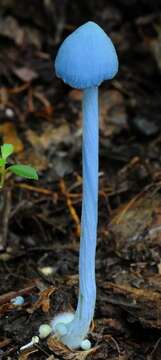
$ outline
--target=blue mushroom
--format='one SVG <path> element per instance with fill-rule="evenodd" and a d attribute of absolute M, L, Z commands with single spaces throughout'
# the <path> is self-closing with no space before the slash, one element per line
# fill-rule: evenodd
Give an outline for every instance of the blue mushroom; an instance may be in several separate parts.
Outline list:
<path fill-rule="evenodd" d="M 74 31 L 71 35 L 66 38 L 60 47 L 55 62 L 55 67 L 56 75 L 69 85 L 75 88 L 83 90 L 83 149 L 82 153 L 83 163 L 83 197 L 81 223 L 80 255 L 79 258 L 79 296 L 77 308 L 72 320 L 67 323 L 64 320 L 64 326 L 62 314 L 59 325 L 59 316 L 57 323 L 57 332 L 61 341 L 70 348 L 74 349 L 82 346 L 88 332 L 94 313 L 96 298 L 95 267 L 95 261 L 98 213 L 98 154 L 99 124 L 98 101 L 98 86 L 105 80 L 113 79 L 118 70 L 118 60 L 116 52 L 112 42 L 103 30 L 95 22 L 87 22 Z"/>

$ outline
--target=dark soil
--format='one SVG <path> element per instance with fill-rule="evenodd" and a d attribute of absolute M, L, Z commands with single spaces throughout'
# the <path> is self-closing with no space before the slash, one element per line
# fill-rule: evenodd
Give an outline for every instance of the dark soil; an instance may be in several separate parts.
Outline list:
<path fill-rule="evenodd" d="M 161 343 L 160 339 L 161 323 L 161 44 L 161 0 L 97 0 L 82 1 L 56 0 L 0 0 L 0 142 L 13 143 L 15 150 L 15 154 L 11 161 L 29 163 L 36 167 L 39 174 L 39 182 L 23 181 L 17 178 L 8 177 L 6 187 L 0 194 L 0 248 L 0 359 L 49 359 L 90 359 L 145 360 L 161 360 Z M 49 323 L 51 318 L 60 311 L 75 308 L 77 302 L 78 286 L 78 266 L 80 219 L 82 198 L 81 135 L 82 118 L 81 111 L 82 92 L 72 89 L 56 78 L 53 69 L 54 58 L 59 45 L 66 36 L 78 26 L 89 20 L 96 21 L 111 37 L 116 46 L 120 61 L 119 75 L 112 81 L 102 85 L 100 91 L 100 176 L 98 241 L 96 262 L 97 278 L 97 302 L 94 321 L 89 336 L 93 346 L 92 350 L 88 355 L 81 352 L 71 352 L 48 339 L 43 341 L 24 352 L 20 352 L 20 347 L 31 341 L 32 336 L 38 335 L 38 328 L 43 323 Z M 25 303 L 21 306 L 11 305 L 11 299 L 18 295 L 24 295 Z"/>

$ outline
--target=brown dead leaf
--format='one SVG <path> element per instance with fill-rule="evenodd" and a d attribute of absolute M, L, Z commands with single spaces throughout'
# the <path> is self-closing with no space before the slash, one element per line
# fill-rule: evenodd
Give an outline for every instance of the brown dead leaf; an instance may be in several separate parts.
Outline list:
<path fill-rule="evenodd" d="M 14 40 L 17 45 L 21 45 L 23 43 L 24 37 L 24 31 L 19 25 L 16 19 L 11 16 L 9 16 L 3 19 L 1 17 L 0 26 L 0 35 L 6 36 L 7 37 L 13 40 Z"/>
<path fill-rule="evenodd" d="M 54 336 L 50 336 L 48 339 L 47 343 L 50 350 L 54 352 L 56 355 L 63 356 L 63 357 L 71 351 L 61 342 L 55 337 Z"/>
<path fill-rule="evenodd" d="M 15 68 L 13 69 L 13 73 L 21 80 L 25 82 L 30 82 L 35 79 L 38 78 L 38 74 L 33 70 L 29 68 L 25 67 L 20 67 L 22 68 Z"/>
<path fill-rule="evenodd" d="M 18 360 L 27 360 L 30 355 L 36 352 L 38 352 L 38 349 L 32 348 L 28 348 L 30 349 L 27 349 L 20 353 L 19 358 L 18 356 Z"/>
<path fill-rule="evenodd" d="M 41 141 L 41 137 L 34 131 L 30 129 L 29 128 L 26 132 L 26 136 L 27 140 L 31 143 L 33 147 L 38 147 L 42 146 Z"/>
<path fill-rule="evenodd" d="M 0 136 L 2 136 L 3 142 L 4 143 L 9 143 L 13 145 L 14 147 L 14 151 L 17 153 L 22 152 L 24 148 L 23 144 L 21 140 L 18 135 L 15 125 L 13 122 L 5 122 L 4 124 L 0 125 Z"/>
<path fill-rule="evenodd" d="M 11 340 L 12 339 L 6 338 L 0 338 L 0 348 L 1 350 L 4 346 L 5 347 L 10 344 Z"/>
<path fill-rule="evenodd" d="M 101 94 L 100 101 L 101 105 L 100 107 L 101 111 L 100 116 L 100 128 L 102 132 L 103 136 L 111 136 L 120 132 L 122 129 L 127 127 L 127 117 L 124 100 L 123 95 L 117 90 L 113 90 L 106 92 L 102 92 Z"/>
<path fill-rule="evenodd" d="M 48 166 L 48 164 L 47 157 L 46 157 L 40 152 L 38 152 L 38 150 L 31 148 L 32 149 L 28 149 L 26 152 L 20 153 L 18 157 L 19 161 L 27 164 L 31 164 L 33 166 L 38 170 L 36 171 L 44 171 Z"/>
<path fill-rule="evenodd" d="M 87 351 L 73 351 L 68 348 L 57 339 L 56 337 L 52 336 L 48 339 L 48 345 L 49 349 L 59 356 L 62 356 L 64 360 L 85 360 L 89 354 L 94 353 L 96 352 L 99 347 L 99 346 L 93 348 Z"/>
<path fill-rule="evenodd" d="M 127 284 L 121 285 L 117 285 L 113 283 L 105 283 L 104 286 L 105 291 L 108 298 L 108 302 L 115 305 L 119 306 L 128 312 L 130 316 L 130 318 L 133 317 L 133 319 L 139 321 L 144 327 L 156 329 L 161 329 L 161 294 L 156 290 L 144 288 L 140 289 L 135 288 Z"/>
<path fill-rule="evenodd" d="M 41 135 L 30 129 L 26 131 L 26 137 L 32 146 L 32 149 L 25 154 L 27 162 L 30 163 L 37 168 L 37 170 L 41 171 L 45 170 L 48 166 L 48 162 L 46 156 L 44 156 L 44 150 L 49 149 L 52 145 L 55 146 L 59 145 L 59 143 L 67 141 L 70 139 L 70 132 L 69 127 L 66 123 L 57 128 L 53 128 L 52 124 L 47 124 L 46 120 L 43 126 L 43 132 Z M 55 165 L 53 161 L 53 166 L 56 172 L 60 173 L 61 171 L 61 164 L 64 172 L 65 170 L 66 169 L 71 168 L 70 162 L 69 160 L 68 162 L 66 158 L 61 157 L 60 160 L 56 158 L 55 162 L 57 163 Z M 24 162 L 24 159 L 18 159 L 20 160 Z M 59 168 L 60 165 L 60 170 Z M 58 172 L 57 170 L 58 167 Z"/>
<path fill-rule="evenodd" d="M 63 124 L 60 126 L 54 129 L 52 124 L 47 125 L 45 122 L 44 129 L 42 135 L 38 134 L 34 131 L 30 129 L 26 131 L 26 135 L 28 140 L 33 146 L 34 147 L 38 146 L 41 147 L 46 150 L 47 149 L 48 149 L 51 144 L 57 145 L 58 144 L 65 141 L 65 139 L 69 138 L 71 136 L 70 132 L 69 127 L 67 124 Z"/>
<path fill-rule="evenodd" d="M 148 191 L 147 193 L 141 192 L 133 198 L 125 205 L 118 208 L 111 222 L 111 228 L 115 236 L 119 236 L 119 240 L 117 243 L 117 247 L 118 251 L 121 251 L 121 254 L 125 254 L 125 252 L 130 251 L 135 247 L 135 251 L 138 249 L 139 252 L 142 246 L 143 250 L 147 244 L 147 243 L 151 243 L 155 244 L 160 243 L 160 238 L 161 228 L 160 224 L 161 218 L 161 210 L 160 206 L 161 198 L 159 193 L 154 193 L 154 195 Z M 146 239 L 146 243 L 142 241 L 143 235 Z"/>
<path fill-rule="evenodd" d="M 98 345 L 97 347 L 95 347 L 89 350 L 85 351 L 79 351 L 71 353 L 71 352 L 63 359 L 67 360 L 85 360 L 89 354 L 90 356 L 91 354 L 96 352 L 99 347 Z"/>
<path fill-rule="evenodd" d="M 160 262 L 157 266 L 158 268 L 158 272 L 160 276 L 161 274 L 161 263 Z"/>
<path fill-rule="evenodd" d="M 7 303 L 0 306 L 0 314 L 3 315 L 7 312 L 14 309 L 15 308 L 14 305 L 11 304 L 11 303 Z"/>
<path fill-rule="evenodd" d="M 49 311 L 50 305 L 50 298 L 51 294 L 56 291 L 56 288 L 52 287 L 49 288 L 44 290 L 40 293 L 39 298 L 36 302 L 31 309 L 28 310 L 28 312 L 32 313 L 36 310 L 40 308 L 41 308 L 43 312 L 47 313 Z"/>
<path fill-rule="evenodd" d="M 77 101 L 81 101 L 83 96 L 83 92 L 80 90 L 74 89 L 75 90 L 71 90 L 69 93 L 69 98 L 72 100 Z"/>
<path fill-rule="evenodd" d="M 39 50 L 41 49 L 42 43 L 41 35 L 39 30 L 33 27 L 29 26 L 23 26 L 24 32 L 25 32 L 26 42 L 34 46 Z"/>

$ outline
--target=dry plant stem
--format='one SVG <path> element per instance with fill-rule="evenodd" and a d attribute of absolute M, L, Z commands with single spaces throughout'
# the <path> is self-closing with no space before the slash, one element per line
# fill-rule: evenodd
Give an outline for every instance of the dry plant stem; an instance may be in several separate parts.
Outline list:
<path fill-rule="evenodd" d="M 4 186 L 5 176 L 5 166 L 1 166 L 1 173 L 0 184 L 0 188 L 1 190 Z"/>
<path fill-rule="evenodd" d="M 76 211 L 71 200 L 70 194 L 66 188 L 65 182 L 62 178 L 60 182 L 60 187 L 61 191 L 63 194 L 65 196 L 67 205 L 72 219 L 75 223 L 75 230 L 76 236 L 80 237 L 80 221 Z"/>
<path fill-rule="evenodd" d="M 1 251 L 5 250 L 7 243 L 7 239 L 8 227 L 9 219 L 11 208 L 11 189 L 7 188 L 0 191 L 0 203 L 1 201 L 0 208 L 0 230 L 0 251 Z"/>

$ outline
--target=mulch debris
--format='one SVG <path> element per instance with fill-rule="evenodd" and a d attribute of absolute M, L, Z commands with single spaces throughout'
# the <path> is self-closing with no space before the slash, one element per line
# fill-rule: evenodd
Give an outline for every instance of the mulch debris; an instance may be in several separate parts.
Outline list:
<path fill-rule="evenodd" d="M 161 125 L 160 117 L 161 101 L 160 87 L 161 79 L 161 6 L 160 1 L 141 0 L 89 1 L 74 2 L 66 0 L 51 0 L 35 1 L 1 0 L 0 9 L 0 142 L 13 143 L 15 151 L 14 160 L 32 164 L 40 174 L 38 183 L 25 182 L 8 177 L 6 189 L 0 193 L 0 359 L 27 360 L 47 359 L 82 360 L 88 359 L 131 360 L 161 360 L 161 342 L 160 338 L 161 320 Z M 93 348 L 88 351 L 71 351 L 54 339 L 49 337 L 22 351 L 21 347 L 30 342 L 33 336 L 37 336 L 39 327 L 43 323 L 49 323 L 53 316 L 60 311 L 74 310 L 77 302 L 78 288 L 78 261 L 82 191 L 81 147 L 82 129 L 82 118 L 81 107 L 82 93 L 69 87 L 56 78 L 53 69 L 54 57 L 61 42 L 73 29 L 91 18 L 100 24 L 111 36 L 118 50 L 120 62 L 120 70 L 118 76 L 111 82 L 103 84 L 100 89 L 100 172 L 98 241 L 96 262 L 97 280 L 97 302 L 94 320 L 89 336 Z M 23 305 L 13 305 L 10 300 L 17 296 L 23 296 L 25 301 Z"/>

